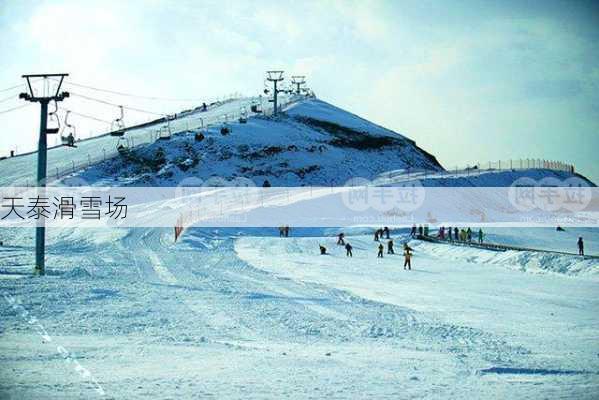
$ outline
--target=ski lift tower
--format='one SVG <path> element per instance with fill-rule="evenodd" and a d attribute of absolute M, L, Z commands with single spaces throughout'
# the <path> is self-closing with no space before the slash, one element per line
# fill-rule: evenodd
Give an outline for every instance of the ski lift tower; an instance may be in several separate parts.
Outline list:
<path fill-rule="evenodd" d="M 38 187 L 45 187 L 46 183 L 47 163 L 47 134 L 54 134 L 58 133 L 58 129 L 48 129 L 47 125 L 48 115 L 48 104 L 52 101 L 59 102 L 69 97 L 69 92 L 60 92 L 61 87 L 64 79 L 68 74 L 63 73 L 59 74 L 43 74 L 21 75 L 26 80 L 29 93 L 20 93 L 19 98 L 31 102 L 39 102 L 41 106 L 39 138 L 38 143 L 37 184 Z M 37 220 L 36 233 L 36 259 L 35 272 L 40 275 L 45 275 L 45 219 L 41 217 Z M 32 79 L 43 78 L 44 87 L 40 96 L 32 89 Z M 57 81 L 56 90 L 52 93 L 48 84 L 48 79 Z M 41 195 L 46 195 L 44 190 Z"/>
<path fill-rule="evenodd" d="M 270 70 L 272 71 L 267 71 L 267 81 L 273 82 L 273 100 L 274 110 L 273 114 L 276 115 L 278 110 L 277 105 L 277 100 L 278 92 L 282 90 L 277 90 L 277 84 L 278 82 L 282 82 L 284 80 L 283 75 L 284 71 L 276 70 Z"/>
<path fill-rule="evenodd" d="M 290 77 L 292 78 L 292 79 L 291 83 L 296 86 L 296 94 L 301 94 L 302 86 L 306 84 L 305 76 L 301 76 L 298 75 Z"/>

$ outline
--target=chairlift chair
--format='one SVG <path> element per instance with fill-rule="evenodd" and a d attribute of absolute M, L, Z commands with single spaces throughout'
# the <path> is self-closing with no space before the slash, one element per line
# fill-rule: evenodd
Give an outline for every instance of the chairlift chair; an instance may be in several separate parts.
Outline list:
<path fill-rule="evenodd" d="M 49 125 L 54 125 L 54 127 L 47 127 L 46 130 L 46 134 L 56 134 L 60 132 L 60 120 L 57 114 L 58 110 L 58 106 L 56 101 L 54 101 L 54 110 L 52 111 L 48 114 L 50 118 L 49 123 Z"/>
<path fill-rule="evenodd" d="M 248 115 L 246 107 L 244 106 L 245 107 L 241 107 L 240 112 L 239 123 L 245 124 L 246 122 L 247 124 Z"/>
<path fill-rule="evenodd" d="M 255 101 L 251 104 L 250 108 L 251 112 L 256 113 L 262 113 L 261 106 L 260 108 L 260 103 L 256 101 Z"/>
<path fill-rule="evenodd" d="M 159 129 L 158 134 L 158 140 L 169 140 L 171 139 L 171 135 L 170 126 L 163 126 Z"/>
<path fill-rule="evenodd" d="M 124 136 L 125 132 L 125 127 L 123 119 L 124 117 L 124 111 L 123 106 L 119 106 L 120 112 L 120 117 L 112 121 L 111 126 L 111 130 L 110 135 L 116 137 L 120 137 Z"/>
<path fill-rule="evenodd" d="M 119 154 L 123 155 L 128 153 L 130 148 L 128 139 L 124 137 L 119 137 L 118 139 L 116 148 Z"/>
<path fill-rule="evenodd" d="M 228 123 L 228 115 L 226 115 L 222 118 L 224 119 L 222 126 L 221 124 L 220 132 L 222 136 L 228 135 L 232 130 Z"/>
<path fill-rule="evenodd" d="M 76 147 L 74 143 L 76 138 L 76 130 L 75 126 L 69 123 L 68 118 L 71 111 L 67 111 L 65 115 L 63 132 L 61 132 L 61 142 L 63 146 L 72 147 Z M 65 131 L 64 133 L 65 127 L 67 131 L 65 135 Z"/>

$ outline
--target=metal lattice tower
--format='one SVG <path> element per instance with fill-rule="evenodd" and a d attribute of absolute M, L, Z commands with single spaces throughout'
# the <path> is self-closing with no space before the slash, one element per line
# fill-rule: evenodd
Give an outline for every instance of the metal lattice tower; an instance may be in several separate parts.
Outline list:
<path fill-rule="evenodd" d="M 278 93 L 284 91 L 277 88 L 278 82 L 282 82 L 284 80 L 283 75 L 284 71 L 278 70 L 267 71 L 267 81 L 273 82 L 273 95 L 274 115 L 276 115 L 278 111 L 277 101 Z"/>
<path fill-rule="evenodd" d="M 301 87 L 306 84 L 305 76 L 296 75 L 291 77 L 292 79 L 291 83 L 296 86 L 296 93 L 300 95 L 303 88 Z"/>
<path fill-rule="evenodd" d="M 29 93 L 21 93 L 18 97 L 30 102 L 39 102 L 41 107 L 38 149 L 37 186 L 44 189 L 46 185 L 47 161 L 47 139 L 46 135 L 58 133 L 58 129 L 48 129 L 47 125 L 48 115 L 48 104 L 52 101 L 59 102 L 69 97 L 69 92 L 60 92 L 61 87 L 64 79 L 69 74 L 63 73 L 59 74 L 41 74 L 23 75 L 22 78 L 26 79 Z M 37 220 L 36 233 L 36 259 L 35 272 L 40 275 L 45 275 L 45 219 L 41 217 Z M 48 78 L 58 81 L 55 92 L 51 94 L 49 88 L 42 96 L 38 96 L 32 88 L 31 80 L 35 78 L 43 78 L 46 84 Z M 41 192 L 45 196 L 45 189 Z"/>

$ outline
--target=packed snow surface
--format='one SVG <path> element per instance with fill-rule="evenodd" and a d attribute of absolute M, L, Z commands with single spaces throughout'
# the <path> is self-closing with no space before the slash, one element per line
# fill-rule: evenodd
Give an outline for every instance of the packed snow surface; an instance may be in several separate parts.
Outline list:
<path fill-rule="evenodd" d="M 411 241 L 415 253 L 412 271 L 403 271 L 401 254 L 376 259 L 376 244 L 366 228 L 346 230 L 346 239 L 354 246 L 354 258 L 346 258 L 344 248 L 335 244 L 337 229 L 293 229 L 289 238 L 279 238 L 274 229 L 190 229 L 176 245 L 169 229 L 97 230 L 49 230 L 48 276 L 40 278 L 1 279 L 0 393 L 2 398 L 100 398 L 89 378 L 80 375 L 56 348 L 61 346 L 87 370 L 109 398 L 339 398 L 555 398 L 595 398 L 599 390 L 598 262 L 570 256 L 542 261 L 548 267 L 531 269 L 517 255 Z M 0 249 L 1 272 L 17 275 L 32 269 L 32 230 L 12 230 L 3 235 L 6 246 Z M 516 229 L 493 232 L 522 246 L 533 235 L 547 245 L 566 246 L 579 233 L 587 238 L 590 251 L 596 250 L 598 231 L 571 232 L 569 237 L 554 237 L 548 229 L 532 233 Z M 7 295 L 17 300 L 44 328 L 53 341 L 48 342 L 6 301 Z M 408 234 L 392 231 L 397 253 Z M 318 244 L 325 244 L 330 255 L 318 255 Z M 577 264 L 571 269 L 551 266 Z"/>
<path fill-rule="evenodd" d="M 285 399 L 511 398 L 526 399 L 551 398 L 596 399 L 599 392 L 599 261 L 555 253 L 506 251 L 500 252 L 410 240 L 405 231 L 393 230 L 396 254 L 377 259 L 371 228 L 344 228 L 355 254 L 350 259 L 336 242 L 337 229 L 292 229 L 290 238 L 279 238 L 276 229 L 188 229 L 176 244 L 171 229 L 47 229 L 47 277 L 31 277 L 34 261 L 34 229 L 5 229 L 0 232 L 0 380 L 0 399 L 152 398 Z M 321 101 L 312 99 L 297 103 L 279 118 L 251 117 L 246 124 L 231 123 L 232 132 L 223 136 L 217 126 L 204 131 L 204 141 L 195 141 L 196 130 L 176 135 L 167 141 L 151 141 L 128 154 L 77 171 L 61 183 L 171 186 L 193 178 L 197 184 L 213 179 L 249 178 L 258 183 L 268 178 L 274 186 L 340 184 L 358 175 L 389 186 L 419 178 L 425 186 L 507 186 L 520 176 L 568 178 L 572 175 L 539 170 L 479 173 L 443 171 L 434 158 L 406 138 Z M 577 236 L 584 236 L 588 254 L 598 254 L 599 229 L 516 229 L 498 228 L 487 231 L 489 241 L 539 249 L 575 252 Z M 50 167 L 80 159 L 83 150 L 101 154 L 101 144 L 115 146 L 114 137 L 85 141 L 76 149 L 57 149 L 49 151 Z M 1 186 L 31 178 L 34 155 L 2 161 Z M 405 241 L 414 248 L 413 269 L 405 272 L 400 248 Z M 208 112 L 234 111 L 251 100 L 239 100 Z M 318 255 L 318 244 L 326 245 L 329 255 Z"/>

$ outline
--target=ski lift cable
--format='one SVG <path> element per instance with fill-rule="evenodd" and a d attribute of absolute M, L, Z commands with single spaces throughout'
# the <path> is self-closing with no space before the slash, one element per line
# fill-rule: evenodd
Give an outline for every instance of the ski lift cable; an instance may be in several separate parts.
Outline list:
<path fill-rule="evenodd" d="M 5 98 L 0 99 L 0 103 L 1 103 L 14 99 L 14 100 L 18 100 L 18 95 L 16 94 L 14 94 Z"/>
<path fill-rule="evenodd" d="M 22 82 L 21 84 L 6 88 L 2 89 L 0 89 L 0 93 L 12 90 L 23 87 L 24 85 Z"/>
<path fill-rule="evenodd" d="M 83 88 L 96 91 L 135 98 L 150 100 L 168 101 L 181 102 L 186 102 L 205 101 L 205 99 L 193 98 L 174 98 L 151 96 L 147 96 L 139 95 L 117 91 L 107 89 L 103 89 L 87 85 L 72 82 L 68 81 L 70 82 L 65 82 L 65 85 L 69 85 Z"/>
<path fill-rule="evenodd" d="M 122 107 L 129 110 L 159 116 L 166 116 L 166 113 L 158 113 L 133 107 L 109 102 L 105 100 L 95 98 L 70 91 L 70 94 L 90 101 L 94 101 L 102 104 L 109 105 L 115 107 Z"/>
<path fill-rule="evenodd" d="M 84 118 L 92 120 L 110 125 L 112 123 L 109 121 L 105 120 L 92 116 L 74 111 L 70 109 L 59 107 L 59 110 L 67 112 L 69 112 L 74 115 Z"/>
<path fill-rule="evenodd" d="M 20 84 L 6 88 L 2 89 L 0 89 L 0 93 L 6 92 L 12 90 L 18 89 L 22 89 L 28 87 L 24 84 L 26 83 L 20 83 Z M 44 78 L 35 78 L 30 81 L 31 84 L 38 82 Z"/>
<path fill-rule="evenodd" d="M 24 108 L 33 104 L 34 103 L 28 103 L 15 107 L 9 109 L 3 110 L 0 111 L 0 114 L 8 113 L 16 110 Z"/>

